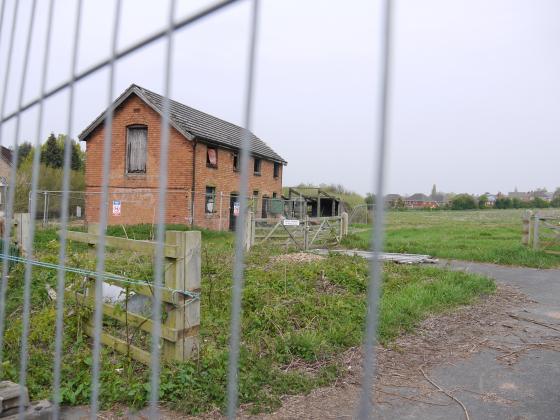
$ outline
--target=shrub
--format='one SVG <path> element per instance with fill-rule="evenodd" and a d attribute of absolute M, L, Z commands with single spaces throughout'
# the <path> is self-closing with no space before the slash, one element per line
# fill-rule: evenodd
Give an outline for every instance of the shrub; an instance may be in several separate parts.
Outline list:
<path fill-rule="evenodd" d="M 466 194 L 459 194 L 452 200 L 451 207 L 454 210 L 459 210 L 476 209 L 477 205 L 476 201 L 472 195 Z"/>

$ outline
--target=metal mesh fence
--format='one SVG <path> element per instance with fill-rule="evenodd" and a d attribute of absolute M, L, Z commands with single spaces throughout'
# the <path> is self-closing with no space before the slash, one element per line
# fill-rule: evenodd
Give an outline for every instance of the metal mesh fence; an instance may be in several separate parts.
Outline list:
<path fill-rule="evenodd" d="M 54 0 L 50 0 L 47 16 L 36 16 L 37 0 L 32 1 L 23 35 L 16 31 L 16 22 L 20 22 L 19 0 L 11 3 L 12 17 L 6 14 L 8 0 L 3 0 L 0 11 L 0 32 L 9 38 L 1 40 L 7 59 L 2 65 L 4 70 L 0 124 L 16 123 L 12 144 L 14 162 L 18 162 L 18 145 L 23 112 L 37 108 L 35 145 L 39 145 L 43 124 L 43 107 L 46 99 L 63 92 L 68 95 L 67 132 L 72 134 L 75 88 L 76 83 L 102 70 L 108 70 L 106 94 L 108 108 L 104 115 L 104 138 L 101 165 L 101 184 L 97 189 L 76 193 L 70 191 L 71 147 L 69 136 L 65 145 L 63 168 L 64 174 L 61 191 L 38 191 L 39 154 L 34 155 L 29 206 L 30 220 L 55 221 L 60 229 L 58 262 L 50 266 L 57 271 L 57 306 L 52 399 L 55 403 L 55 417 L 59 416 L 65 285 L 75 275 L 83 275 L 95 280 L 88 290 L 93 312 L 89 328 L 92 339 L 90 416 L 97 418 L 101 388 L 101 345 L 106 343 L 103 331 L 104 291 L 112 247 L 125 244 L 105 235 L 111 225 L 154 224 L 154 241 L 148 245 L 153 261 L 151 296 L 149 369 L 151 373 L 150 394 L 151 418 L 158 418 L 160 363 L 167 350 L 160 343 L 170 332 L 162 322 L 163 301 L 173 306 L 180 298 L 183 306 L 195 296 L 185 284 L 170 286 L 167 262 L 195 257 L 188 244 L 173 239 L 166 230 L 167 224 L 184 224 L 216 230 L 236 230 L 232 289 L 227 399 L 227 416 L 233 419 L 237 414 L 240 346 L 240 323 L 244 280 L 246 220 L 249 209 L 263 218 L 302 218 L 313 212 L 313 205 L 301 200 L 283 200 L 272 195 L 253 197 L 248 183 L 253 103 L 259 20 L 259 0 L 250 1 L 251 8 L 245 98 L 243 109 L 243 132 L 240 151 L 240 181 L 235 193 L 219 191 L 210 186 L 203 191 L 173 190 L 168 187 L 168 160 L 169 156 L 171 75 L 174 50 L 173 38 L 176 32 L 238 2 L 234 0 L 218 2 L 178 21 L 175 17 L 176 1 L 170 0 L 167 25 L 154 34 L 148 34 L 123 50 L 117 49 L 121 19 L 122 1 L 114 0 L 114 20 L 111 26 L 111 54 L 83 71 L 77 71 L 82 8 L 82 0 L 78 1 L 74 20 L 68 26 L 74 30 L 68 79 L 53 88 L 47 88 L 47 76 L 53 19 Z M 127 191 L 112 188 L 110 184 L 115 88 L 115 66 L 118 61 L 157 41 L 165 43 L 164 66 L 164 98 L 162 104 L 158 180 L 156 189 Z M 375 370 L 375 338 L 381 265 L 375 256 L 372 260 L 364 359 L 363 395 L 358 413 L 361 418 L 371 417 L 371 392 Z M 390 43 L 390 0 L 383 2 L 382 26 L 381 93 L 379 98 L 376 197 L 383 197 Z M 25 268 L 19 380 L 20 386 L 19 412 L 23 417 L 26 407 L 23 391 L 27 382 L 32 283 L 34 268 L 38 263 L 34 258 L 35 223 L 29 223 L 27 235 L 31 244 L 23 261 Z M 4 208 L 5 219 L 2 280 L 0 294 L 0 356 L 6 344 L 4 337 L 6 298 L 9 274 L 11 226 L 16 200 L 16 165 L 12 165 Z M 43 63 L 40 88 L 36 99 L 24 101 L 32 42 L 37 19 L 44 19 L 45 31 L 40 37 L 44 43 L 39 60 Z M 66 245 L 69 240 L 81 240 L 91 246 L 95 245 L 95 267 L 82 272 L 73 267 L 66 252 Z M 16 74 L 11 69 L 17 35 L 24 37 L 25 52 L 22 74 Z M 70 233 L 69 226 L 75 219 L 96 225 L 96 229 L 89 232 Z M 7 107 L 7 86 L 17 84 L 19 93 L 15 110 Z M 374 230 L 373 245 L 374 254 L 381 252 L 383 232 L 380 228 Z M 375 226 L 382 227 L 384 214 L 382 205 L 375 211 Z M 190 270 L 190 265 L 179 265 L 175 272 Z M 143 252 L 148 244 L 133 245 Z M 11 139 L 0 138 L 1 143 L 6 144 Z"/>

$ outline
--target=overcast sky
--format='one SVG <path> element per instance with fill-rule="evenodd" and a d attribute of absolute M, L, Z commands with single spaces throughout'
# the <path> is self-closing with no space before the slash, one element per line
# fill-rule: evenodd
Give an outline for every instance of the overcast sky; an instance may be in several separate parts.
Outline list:
<path fill-rule="evenodd" d="M 560 1 L 548 0 L 397 0 L 394 21 L 393 68 L 391 89 L 387 191 L 400 193 L 429 192 L 434 182 L 441 191 L 481 193 L 545 187 L 551 190 L 559 186 L 560 136 Z M 311 183 L 337 183 L 362 193 L 372 189 L 375 157 L 375 125 L 379 68 L 379 16 L 376 1 L 292 0 L 262 0 L 253 131 L 289 162 L 284 172 L 284 184 Z M 245 1 L 230 7 L 176 34 L 171 98 L 237 124 L 242 122 L 249 30 L 249 3 Z M 109 55 L 114 8 L 112 0 L 86 0 L 80 34 L 79 69 L 84 69 Z M 115 98 L 132 83 L 163 93 L 164 42 L 159 42 L 117 63 Z M 124 0 L 119 39 L 119 50 L 166 25 L 168 5 L 166 1 Z M 48 84 L 51 88 L 69 77 L 76 1 L 56 0 L 52 52 L 48 68 Z M 72 137 L 88 125 L 107 105 L 107 71 L 103 70 L 78 84 Z M 17 107 L 31 0 L 21 0 L 17 22 L 16 47 L 8 87 L 5 114 Z M 24 102 L 34 99 L 39 93 L 47 0 L 39 0 Z M 66 133 L 68 93 L 64 91 L 47 101 L 42 139 L 50 132 Z M 9 32 L 15 0 L 8 0 L 0 42 L 0 81 L 5 79 Z M 23 114 L 20 140 L 34 141 L 37 114 L 35 109 Z M 177 20 L 211 3 L 203 0 L 178 0 Z M 3 125 L 2 145 L 13 145 L 15 120 Z"/>

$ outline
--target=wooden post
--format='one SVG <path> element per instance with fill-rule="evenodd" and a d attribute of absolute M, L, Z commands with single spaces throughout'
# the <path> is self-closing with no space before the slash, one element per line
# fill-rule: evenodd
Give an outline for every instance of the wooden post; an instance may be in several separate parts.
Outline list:
<path fill-rule="evenodd" d="M 526 210 L 523 215 L 523 230 L 522 241 L 523 245 L 527 246 L 529 245 L 530 237 L 530 230 L 531 216 L 531 212 L 530 210 Z"/>
<path fill-rule="evenodd" d="M 253 241 L 253 227 L 254 213 L 250 211 L 248 211 L 247 216 L 245 222 L 245 227 L 246 227 L 245 231 L 244 246 L 246 251 L 250 250 L 253 244 L 252 239 Z"/>
<path fill-rule="evenodd" d="M 87 285 L 87 290 L 86 295 L 90 298 L 95 302 L 96 290 L 95 284 L 95 280 L 93 278 L 91 282 L 90 280 Z M 88 233 L 96 235 L 99 235 L 99 223 L 90 223 L 88 226 Z M 93 258 L 94 262 L 96 261 L 97 253 L 95 244 L 91 243 L 87 245 L 89 248 L 88 252 L 91 258 Z M 92 315 L 93 318 L 93 312 Z"/>
<path fill-rule="evenodd" d="M 29 252 L 31 243 L 29 235 L 30 217 L 30 213 L 15 213 L 14 218 L 15 232 L 17 245 L 23 256 L 28 256 L 31 254 Z"/>
<path fill-rule="evenodd" d="M 539 247 L 539 221 L 540 223 L 539 216 L 539 212 L 538 212 L 534 214 L 533 233 L 533 249 L 538 251 Z"/>
<path fill-rule="evenodd" d="M 165 257 L 165 286 L 170 289 L 200 293 L 201 279 L 201 234 L 197 231 L 184 232 L 176 231 L 167 231 L 165 245 L 175 246 L 177 251 L 177 258 Z M 183 361 L 188 359 L 199 349 L 199 340 L 198 333 L 200 322 L 200 299 L 194 299 L 181 293 L 175 293 L 176 298 L 174 304 L 165 304 L 168 314 L 164 324 L 167 327 L 178 331 L 178 341 L 174 342 L 163 340 L 163 356 L 166 361 Z"/>
<path fill-rule="evenodd" d="M 341 238 L 348 235 L 348 213 L 344 212 L 343 211 L 341 218 L 341 232 L 340 234 Z"/>

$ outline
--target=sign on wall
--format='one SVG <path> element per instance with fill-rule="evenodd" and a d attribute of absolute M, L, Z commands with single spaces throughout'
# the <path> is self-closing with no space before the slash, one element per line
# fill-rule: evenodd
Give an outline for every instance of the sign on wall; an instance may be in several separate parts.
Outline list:
<path fill-rule="evenodd" d="M 240 203 L 235 201 L 233 209 L 233 214 L 234 216 L 238 216 L 240 212 Z"/>
<path fill-rule="evenodd" d="M 112 212 L 113 216 L 120 216 L 121 214 L 121 201 L 119 200 L 113 200 L 112 205 Z"/>

